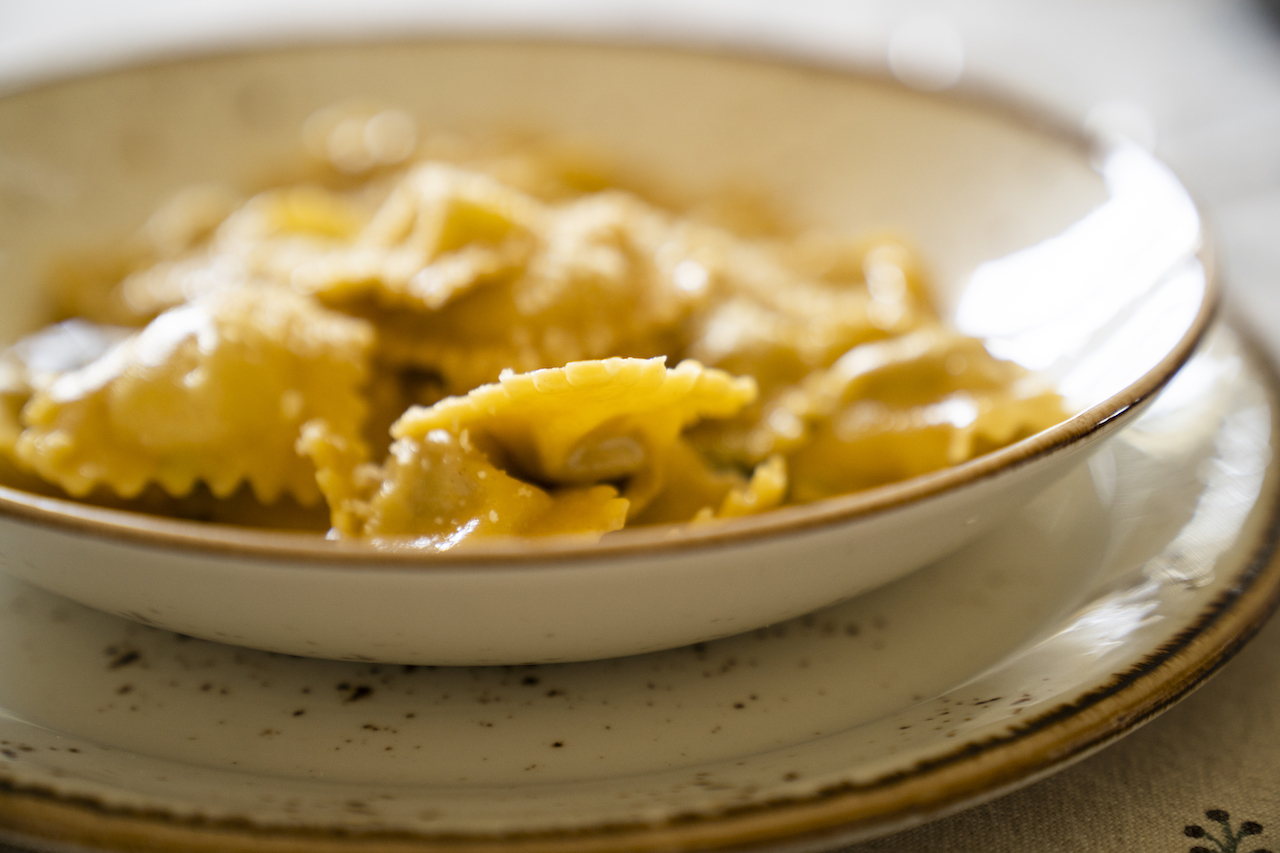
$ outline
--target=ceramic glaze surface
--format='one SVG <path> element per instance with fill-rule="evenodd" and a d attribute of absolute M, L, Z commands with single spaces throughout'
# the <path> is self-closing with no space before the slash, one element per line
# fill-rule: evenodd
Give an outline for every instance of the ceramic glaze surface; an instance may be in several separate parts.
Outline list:
<path fill-rule="evenodd" d="M 0 243 L 11 306 L 0 319 L 0 336 L 12 337 L 40 323 L 40 272 L 69 249 L 118 239 L 179 187 L 206 181 L 253 188 L 297 160 L 300 125 L 317 109 L 353 96 L 406 109 L 424 126 L 485 134 L 520 127 L 605 153 L 638 177 L 689 201 L 728 187 L 747 188 L 776 203 L 782 216 L 802 227 L 900 232 L 918 244 L 935 275 L 944 311 L 965 329 L 1050 379 L 1080 413 L 1064 424 L 970 463 L 898 484 L 721 525 L 621 532 L 590 548 L 533 541 L 520 549 L 405 556 L 320 541 L 133 516 L 0 491 L 0 564 L 14 576 L 96 608 L 187 634 L 290 654 L 408 664 L 522 664 L 605 658 L 705 641 L 774 623 L 856 596 L 939 558 L 995 525 L 1074 469 L 1140 411 L 1189 354 L 1211 315 L 1216 293 L 1202 253 L 1196 208 L 1166 168 L 1143 152 L 1126 146 L 1092 153 L 1082 141 L 987 104 L 924 95 L 858 76 L 763 61 L 671 51 L 545 44 L 446 42 L 301 50 L 186 61 L 50 85 L 0 100 L 0 157 L 22 165 L 27 181 L 0 185 Z"/>
<path fill-rule="evenodd" d="M 1276 519 L 1275 394 L 1269 372 L 1228 331 L 1220 329 L 1149 410 L 1090 461 L 984 536 L 941 562 L 854 601 L 728 639 L 657 653 L 594 663 L 490 668 L 407 667 L 298 659 L 192 639 L 90 610 L 13 579 L 0 580 L 0 767 L 9 789 L 43 793 L 0 797 L 0 823 L 40 833 L 30 803 L 84 816 L 85 837 L 116 846 L 120 821 L 133 833 L 236 850 L 266 849 L 289 836 L 259 835 L 245 827 L 344 830 L 354 836 L 307 836 L 316 849 L 444 849 L 465 842 L 607 850 L 776 842 L 780 849 L 817 849 L 902 826 L 1040 775 L 1104 743 L 1179 697 L 1268 613 L 1280 572 L 1270 560 Z"/>

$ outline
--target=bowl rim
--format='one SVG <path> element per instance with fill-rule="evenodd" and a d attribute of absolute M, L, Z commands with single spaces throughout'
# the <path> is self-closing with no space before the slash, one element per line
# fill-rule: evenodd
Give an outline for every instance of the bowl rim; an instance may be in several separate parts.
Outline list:
<path fill-rule="evenodd" d="M 984 481 L 1067 448 L 1153 398 L 1190 358 L 1215 319 L 1223 298 L 1215 250 L 1201 204 L 1192 198 L 1200 223 L 1200 245 L 1195 255 L 1205 270 L 1205 289 L 1196 314 L 1183 335 L 1158 363 L 1131 384 L 1101 402 L 1027 438 L 958 465 L 857 492 L 704 525 L 669 524 L 623 529 L 598 539 L 577 536 L 495 537 L 455 549 L 430 551 L 404 544 L 330 539 L 319 533 L 269 530 L 149 515 L 131 510 L 105 508 L 0 485 L 0 520 L 55 529 L 59 532 L 172 551 L 343 567 L 433 569 L 494 567 L 631 558 L 651 553 L 748 546 L 762 539 L 795 536 L 878 515 Z M 392 43 L 410 46 L 452 45 L 599 48 L 650 54 L 679 54 L 801 71 L 826 77 L 872 83 L 906 95 L 981 111 L 1053 138 L 1087 157 L 1098 149 L 1096 140 L 1046 107 L 988 83 L 966 80 L 942 92 L 922 92 L 896 81 L 882 69 L 824 58 L 788 48 L 652 41 L 591 36 L 580 38 L 526 36 L 422 34 L 416 36 L 252 45 L 235 49 L 212 49 L 53 75 L 0 91 L 0 102 L 46 89 L 115 74 L 256 55 L 312 52 Z"/>

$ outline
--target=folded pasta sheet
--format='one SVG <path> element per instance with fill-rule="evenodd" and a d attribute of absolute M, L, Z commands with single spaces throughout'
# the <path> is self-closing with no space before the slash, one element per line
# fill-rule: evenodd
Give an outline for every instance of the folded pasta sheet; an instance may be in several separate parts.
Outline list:
<path fill-rule="evenodd" d="M 346 535 L 424 537 L 424 541 L 450 546 L 472 534 L 600 533 L 621 528 L 629 514 L 643 509 L 664 486 L 671 455 L 688 451 L 678 437 L 685 427 L 704 418 L 732 415 L 755 396 L 755 383 L 687 361 L 669 370 L 660 358 L 647 360 L 615 358 L 520 374 L 504 373 L 497 382 L 427 407 L 412 407 L 391 427 L 394 440 L 387 460 L 380 467 L 365 463 L 359 447 L 334 434 L 322 420 L 307 424 L 298 449 L 316 460 L 321 485 L 335 513 L 335 529 Z"/>
<path fill-rule="evenodd" d="M 419 438 L 399 438 L 382 466 L 369 464 L 350 442 L 333 432 L 322 419 L 306 424 L 297 448 L 315 461 L 320 485 L 332 510 L 333 530 L 340 535 L 384 539 L 407 536 L 416 547 L 445 550 L 477 536 L 500 535 L 600 534 L 621 528 L 625 524 L 628 504 L 611 485 L 600 485 L 550 491 L 516 478 L 497 467 L 471 441 L 465 430 L 459 436 L 438 428 Z"/>
<path fill-rule="evenodd" d="M 703 444 L 710 454 L 754 460 L 771 453 L 786 453 L 791 463 L 791 499 L 803 502 L 905 479 L 966 461 L 1051 426 L 1063 418 L 1061 399 L 1013 364 L 995 359 L 976 341 L 932 323 L 906 335 L 853 347 L 829 368 L 814 372 L 802 382 L 773 396 L 754 421 L 702 433 Z"/>
<path fill-rule="evenodd" d="M 470 430 L 477 439 L 490 445 L 514 466 L 540 481 L 565 484 L 618 480 L 655 467 L 653 462 L 667 452 L 683 428 L 703 419 L 731 416 L 756 397 L 755 381 L 747 377 L 737 378 L 688 360 L 668 370 L 661 359 L 615 358 L 571 363 L 562 368 L 546 369 L 525 374 L 503 373 L 498 382 L 479 387 L 463 397 L 448 398 L 428 408 L 411 407 L 392 428 L 394 438 L 421 437 L 433 429 Z"/>
<path fill-rule="evenodd" d="M 359 392 L 367 379 L 373 332 L 364 321 L 337 314 L 287 290 L 242 288 L 207 294 L 165 313 L 88 364 L 62 374 L 35 391 L 20 413 L 24 427 L 15 444 L 16 459 L 72 495 L 84 495 L 97 485 L 106 485 L 122 496 L 135 496 L 149 483 L 157 483 L 172 495 L 184 495 L 201 481 L 217 496 L 227 496 L 246 481 L 260 500 L 270 502 L 286 492 L 306 504 L 320 497 L 311 465 L 293 451 L 301 423 L 323 416 L 337 433 L 357 443 L 366 407 Z"/>

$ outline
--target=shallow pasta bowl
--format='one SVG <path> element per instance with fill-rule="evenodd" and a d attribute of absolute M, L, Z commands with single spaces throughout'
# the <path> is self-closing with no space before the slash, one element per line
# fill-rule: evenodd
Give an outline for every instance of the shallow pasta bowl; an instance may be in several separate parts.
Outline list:
<path fill-rule="evenodd" d="M 191 635 L 292 654 L 413 664 L 506 664 L 580 660 L 638 653 L 721 637 L 789 618 L 877 587 L 955 549 L 1064 476 L 1137 414 L 1189 357 L 1210 322 L 1217 297 L 1195 207 L 1174 177 L 1143 150 L 1122 144 L 1100 148 L 1018 111 L 981 98 L 925 96 L 875 79 L 784 62 L 668 50 L 541 43 L 459 41 L 317 48 L 187 60 L 46 85 L 0 100 L 0 155 L 22 179 L 0 183 L 0 242 L 8 303 L 0 334 L 10 340 L 41 321 L 40 269 L 69 246 L 94 245 L 128 230 L 177 187 L 204 181 L 250 183 L 294 154 L 297 127 L 318 108 L 355 96 L 399 106 L 434 126 L 471 130 L 517 126 L 584 141 L 693 196 L 744 182 L 774 200 L 793 221 L 856 231 L 893 229 L 921 245 L 938 282 L 940 304 L 960 331 L 984 338 L 993 352 L 1044 374 L 1078 414 L 1051 429 L 966 464 L 893 485 L 717 525 L 627 530 L 592 544 L 554 539 L 507 542 L 432 555 L 381 550 L 370 545 L 140 516 L 0 488 L 0 565 L 14 575 L 91 606 Z"/>

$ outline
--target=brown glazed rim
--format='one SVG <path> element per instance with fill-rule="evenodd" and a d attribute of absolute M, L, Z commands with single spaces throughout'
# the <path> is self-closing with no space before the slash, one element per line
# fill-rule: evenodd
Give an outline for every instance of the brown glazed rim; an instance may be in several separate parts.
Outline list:
<path fill-rule="evenodd" d="M 1137 381 L 1105 401 L 1031 437 L 968 462 L 905 481 L 800 506 L 785 507 L 756 516 L 699 526 L 671 525 L 621 530 L 595 542 L 563 537 L 497 539 L 442 553 L 382 547 L 359 541 L 329 541 L 316 534 L 276 532 L 156 517 L 134 512 L 101 508 L 0 486 L 0 517 L 78 534 L 173 550 L 353 567 L 432 569 L 458 566 L 511 565 L 642 556 L 649 553 L 746 544 L 765 537 L 794 534 L 840 524 L 957 489 L 1049 455 L 1106 428 L 1115 428 L 1123 417 L 1155 395 L 1187 361 L 1210 326 L 1220 302 L 1221 290 L 1210 241 L 1206 235 L 1198 255 L 1205 268 L 1207 281 L 1203 303 L 1184 335 L 1161 361 Z M 685 48 L 601 39 L 584 42 L 545 39 L 437 38 L 406 43 L 542 44 L 561 47 L 600 47 L 655 53 L 692 53 L 733 61 L 791 67 L 826 76 L 867 78 L 910 92 L 881 74 L 776 51 Z M 1035 106 L 982 86 L 966 86 L 948 94 L 909 93 L 913 96 L 965 103 L 1063 140 L 1086 155 L 1092 145 L 1086 136 Z M 156 67 L 236 56 L 234 52 L 127 67 Z M 324 44 L 253 52 L 325 50 Z"/>
<path fill-rule="evenodd" d="M 681 814 L 660 823 L 605 824 L 571 829 L 484 835 L 338 831 L 321 828 L 285 829 L 258 826 L 247 820 L 179 817 L 164 811 L 121 808 L 0 779 L 0 837 L 48 851 L 82 851 L 87 844 L 97 849 L 157 853 L 468 853 L 657 853 L 661 851 L 729 850 L 786 853 L 833 849 L 940 818 L 1021 787 L 1086 757 L 1172 707 L 1226 663 L 1260 629 L 1280 601 L 1280 497 L 1274 464 L 1258 506 L 1266 513 L 1253 528 L 1231 583 L 1180 631 L 1112 680 L 997 735 L 958 745 L 952 751 L 864 783 L 840 783 L 810 794 L 713 812 Z M 1272 408 L 1272 435 L 1280 433 L 1280 377 L 1259 343 L 1242 332 L 1249 359 L 1263 372 Z"/>

